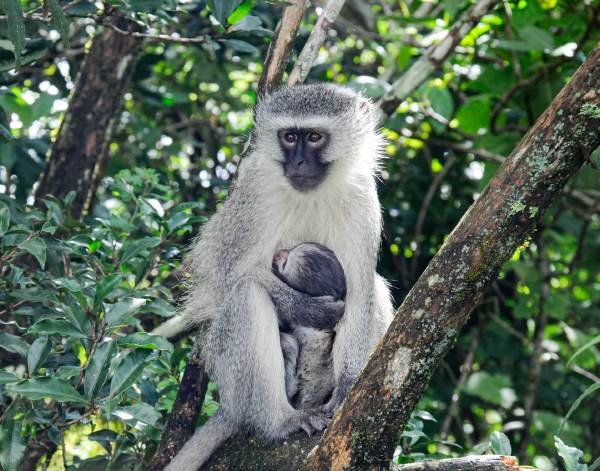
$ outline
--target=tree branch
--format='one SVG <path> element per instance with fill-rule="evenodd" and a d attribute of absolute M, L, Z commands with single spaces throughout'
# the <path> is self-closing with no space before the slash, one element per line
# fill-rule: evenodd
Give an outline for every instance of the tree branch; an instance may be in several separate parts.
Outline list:
<path fill-rule="evenodd" d="M 287 66 L 293 42 L 297 35 L 303 16 L 308 4 L 308 0 L 290 0 L 291 5 L 285 8 L 281 19 L 278 24 L 266 57 L 262 75 L 261 75 L 258 86 L 258 95 L 261 96 L 269 93 L 280 85 L 285 70 Z"/>
<path fill-rule="evenodd" d="M 564 88 L 503 164 L 482 194 L 463 217 L 412 289 L 399 309 L 387 333 L 378 346 L 310 458 L 307 468 L 313 470 L 325 469 L 340 470 L 349 467 L 375 467 L 389 462 L 397 437 L 425 389 L 436 366 L 454 343 L 459 332 L 506 260 L 535 228 L 541 216 L 569 179 L 584 163 L 586 156 L 600 145 L 599 120 L 581 110 L 600 107 L 600 45 L 598 45 Z"/>
<path fill-rule="evenodd" d="M 100 24 L 111 29 L 121 35 L 144 39 L 151 41 L 168 43 L 191 44 L 201 44 L 206 42 L 207 38 L 206 36 L 195 37 L 189 38 L 187 37 L 173 36 L 165 34 L 156 34 L 134 31 L 125 30 L 119 27 L 114 23 L 102 21 Z"/>
<path fill-rule="evenodd" d="M 301 83 L 306 79 L 329 30 L 337 18 L 346 0 L 328 0 L 309 37 L 309 38 L 301 52 L 288 79 L 288 84 L 291 86 Z"/>
<path fill-rule="evenodd" d="M 516 458 L 511 456 L 493 455 L 475 455 L 458 458 L 453 458 L 437 460 L 427 460 L 408 464 L 398 465 L 392 465 L 390 471 L 454 471 L 458 470 L 465 471 L 516 471 L 524 468 L 519 467 Z"/>
<path fill-rule="evenodd" d="M 422 56 L 397 80 L 392 85 L 392 90 L 384 97 L 381 107 L 385 114 L 391 115 L 402 101 L 418 88 L 429 76 L 444 63 L 460 42 L 480 20 L 486 14 L 497 4 L 499 0 L 478 0 L 452 27 L 440 42 L 428 48 Z"/>

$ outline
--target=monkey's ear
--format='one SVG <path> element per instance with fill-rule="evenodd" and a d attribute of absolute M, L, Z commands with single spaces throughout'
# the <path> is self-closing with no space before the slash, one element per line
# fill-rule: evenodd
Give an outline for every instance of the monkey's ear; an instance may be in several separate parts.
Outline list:
<path fill-rule="evenodd" d="M 365 115 L 369 121 L 375 125 L 378 125 L 383 116 L 380 108 L 376 105 L 369 99 L 361 96 L 358 103 L 357 107 L 359 112 Z"/>

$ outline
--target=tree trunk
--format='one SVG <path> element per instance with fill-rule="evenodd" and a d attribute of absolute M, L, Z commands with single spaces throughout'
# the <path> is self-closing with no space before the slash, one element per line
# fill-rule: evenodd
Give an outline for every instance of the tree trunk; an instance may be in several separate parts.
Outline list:
<path fill-rule="evenodd" d="M 412 289 L 399 309 L 387 333 L 378 346 L 324 435 L 317 449 L 310 457 L 307 468 L 338 470 L 356 467 L 368 469 L 389 463 L 398 437 L 426 387 L 433 372 L 442 358 L 453 345 L 461 329 L 504 263 L 534 229 L 547 207 L 600 143 L 600 45 L 598 45 L 564 88 L 503 164 L 482 194 L 463 217 Z"/>
<path fill-rule="evenodd" d="M 119 33 L 108 27 L 95 37 L 78 77 L 75 88 L 45 169 L 36 192 L 36 198 L 50 194 L 60 198 L 65 196 L 71 191 L 76 191 L 76 196 L 72 206 L 73 217 L 79 218 L 87 213 L 92 205 L 98 185 L 102 177 L 108 156 L 108 146 L 115 121 L 119 117 L 124 91 L 129 82 L 141 44 L 140 39 Z M 134 31 L 139 29 L 136 23 L 116 15 L 106 20 L 123 30 Z"/>

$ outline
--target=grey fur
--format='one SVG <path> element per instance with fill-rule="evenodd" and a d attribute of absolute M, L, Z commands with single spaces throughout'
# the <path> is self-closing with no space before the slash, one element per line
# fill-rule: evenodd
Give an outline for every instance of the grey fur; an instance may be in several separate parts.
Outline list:
<path fill-rule="evenodd" d="M 205 458 L 204 444 L 226 439 L 233 430 L 246 429 L 272 439 L 279 439 L 300 428 L 309 432 L 325 427 L 327 412 L 333 411 L 345 396 L 350 385 L 365 363 L 372 349 L 386 330 L 393 315 L 388 287 L 375 271 L 381 228 L 381 216 L 375 181 L 383 141 L 377 131 L 377 115 L 368 101 L 354 92 L 333 86 L 310 85 L 281 90 L 262 100 L 256 108 L 251 150 L 243 161 L 236 190 L 203 228 L 188 257 L 195 281 L 187 296 L 184 317 L 192 325 L 208 318 L 212 320 L 203 351 L 211 377 L 218 383 L 221 402 L 220 417 L 228 426 L 220 428 L 219 436 L 205 437 L 201 428 L 192 439 L 195 446 L 185 446 L 167 469 L 172 470 L 197 470 Z M 295 409 L 287 400 L 284 365 L 277 315 L 269 294 L 278 291 L 327 313 L 327 303 L 292 290 L 271 272 L 272 255 L 293 240 L 319 242 L 337 253 L 346 275 L 347 289 L 344 314 L 337 326 L 332 352 L 335 389 L 326 411 Z M 284 177 L 281 163 L 283 156 L 276 137 L 278 129 L 295 128 L 324 129 L 331 138 L 321 157 L 330 163 L 326 180 L 310 192 L 298 192 Z M 212 419 L 204 426 L 212 431 Z"/>

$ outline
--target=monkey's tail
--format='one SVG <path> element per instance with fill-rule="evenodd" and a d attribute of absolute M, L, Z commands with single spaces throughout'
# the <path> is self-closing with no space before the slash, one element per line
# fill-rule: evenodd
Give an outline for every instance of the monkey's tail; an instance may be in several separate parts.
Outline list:
<path fill-rule="evenodd" d="M 217 448 L 234 433 L 235 429 L 225 418 L 219 410 L 215 415 L 208 420 L 200 429 L 196 431 L 170 463 L 163 471 L 193 471 L 199 469 L 210 457 Z"/>
<path fill-rule="evenodd" d="M 173 338 L 187 330 L 191 330 L 193 326 L 183 314 L 179 314 L 174 316 L 167 320 L 151 331 L 151 335 L 160 335 L 166 338 Z"/>

